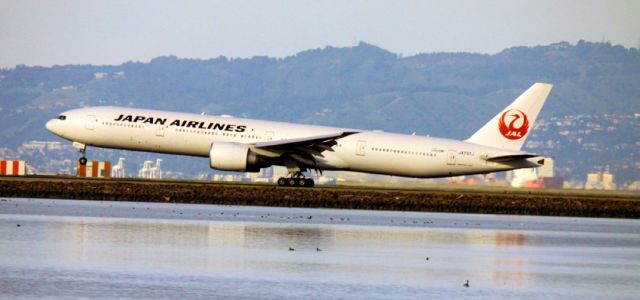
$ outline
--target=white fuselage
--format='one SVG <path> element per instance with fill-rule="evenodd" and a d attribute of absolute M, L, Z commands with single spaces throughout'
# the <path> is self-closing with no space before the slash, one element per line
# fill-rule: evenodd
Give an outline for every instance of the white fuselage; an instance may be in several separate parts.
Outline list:
<path fill-rule="evenodd" d="M 92 107 L 72 110 L 63 113 L 65 120 L 53 119 L 46 125 L 49 130 L 68 140 L 98 147 L 208 157 L 212 142 L 228 142 L 251 145 L 260 142 L 286 140 L 334 133 L 338 131 L 359 131 L 354 134 L 338 139 L 332 151 L 325 151 L 319 156 L 315 156 L 318 170 L 344 170 L 412 177 L 440 177 L 491 172 L 539 166 L 530 160 L 506 163 L 486 161 L 487 157 L 522 153 L 455 140 L 372 131 L 368 131 L 237 118 L 120 107 Z"/>

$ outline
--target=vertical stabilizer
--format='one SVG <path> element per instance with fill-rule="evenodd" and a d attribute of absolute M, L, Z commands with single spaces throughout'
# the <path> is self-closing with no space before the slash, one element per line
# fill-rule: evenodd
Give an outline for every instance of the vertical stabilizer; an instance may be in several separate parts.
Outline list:
<path fill-rule="evenodd" d="M 499 113 L 466 141 L 477 144 L 516 151 L 521 149 L 529 133 L 533 129 L 533 125 L 538 115 L 552 88 L 552 84 L 540 83 L 535 83 L 506 108 Z"/>

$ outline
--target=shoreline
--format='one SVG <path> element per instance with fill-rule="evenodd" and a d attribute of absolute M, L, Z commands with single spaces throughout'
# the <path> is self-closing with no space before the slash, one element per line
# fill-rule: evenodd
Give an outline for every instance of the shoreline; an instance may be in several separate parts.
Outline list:
<path fill-rule="evenodd" d="M 227 183 L 204 181 L 121 179 L 94 179 L 54 176 L 0 177 L 0 197 L 66 199 L 202 204 L 237 205 L 284 207 L 323 208 L 458 213 L 525 215 L 640 219 L 640 194 L 627 192 L 605 191 L 521 189 L 489 187 L 429 186 L 422 188 L 408 189 L 392 187 L 379 188 L 359 186 L 318 186 L 314 188 L 301 188 L 281 187 L 271 184 Z"/>

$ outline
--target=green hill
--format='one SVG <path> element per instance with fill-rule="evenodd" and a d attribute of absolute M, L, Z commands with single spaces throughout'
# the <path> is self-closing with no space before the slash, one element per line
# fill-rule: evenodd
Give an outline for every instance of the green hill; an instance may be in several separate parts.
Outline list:
<path fill-rule="evenodd" d="M 640 135 L 636 113 L 640 113 L 640 51 L 604 43 L 580 42 L 575 45 L 564 42 L 545 46 L 509 48 L 495 55 L 464 53 L 434 53 L 403 57 L 366 43 L 354 47 L 313 49 L 284 58 L 255 57 L 248 59 L 233 59 L 222 57 L 206 60 L 180 59 L 174 56 L 154 58 L 150 63 L 129 62 L 116 66 L 77 65 L 46 67 L 19 66 L 0 71 L 0 147 L 15 147 L 28 140 L 50 140 L 57 139 L 43 128 L 46 120 L 67 109 L 93 105 L 118 105 L 213 114 L 228 114 L 246 117 L 329 125 L 457 138 L 466 138 L 534 82 L 549 82 L 555 86 L 540 118 L 548 123 L 544 132 L 538 129 L 528 145 L 537 151 L 554 156 L 563 176 L 579 179 L 590 169 L 610 167 L 627 181 L 640 179 L 637 165 Z M 564 119 L 576 117 L 585 123 L 565 128 Z M 595 131 L 585 132 L 594 122 L 606 127 L 604 132 Z M 584 140 L 597 145 L 585 148 Z M 607 131 L 613 125 L 615 130 Z"/>

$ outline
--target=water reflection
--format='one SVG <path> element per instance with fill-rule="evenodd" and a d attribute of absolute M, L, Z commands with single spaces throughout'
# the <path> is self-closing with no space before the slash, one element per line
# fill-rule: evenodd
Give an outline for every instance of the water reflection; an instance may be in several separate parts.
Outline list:
<path fill-rule="evenodd" d="M 497 248 L 523 247 L 525 244 L 525 236 L 523 233 L 515 232 L 495 232 L 495 244 Z"/>
<path fill-rule="evenodd" d="M 0 273 L 30 274 L 41 272 L 46 276 L 63 276 L 72 282 L 87 276 L 106 276 L 140 278 L 155 276 L 173 283 L 165 276 L 195 276 L 199 278 L 214 278 L 216 282 L 226 282 L 222 277 L 234 281 L 253 282 L 261 289 L 277 294 L 295 286 L 343 286 L 347 297 L 355 287 L 382 293 L 392 289 L 397 297 L 413 289 L 445 291 L 442 295 L 446 296 L 459 289 L 465 280 L 470 280 L 473 289 L 487 292 L 488 298 L 492 295 L 509 296 L 494 292 L 505 287 L 519 292 L 518 296 L 529 296 L 543 289 L 551 289 L 551 295 L 561 297 L 581 292 L 591 295 L 594 286 L 599 294 L 610 295 L 597 287 L 614 286 L 621 295 L 634 294 L 637 290 L 635 284 L 640 278 L 640 235 L 633 233 L 618 233 L 511 230 L 511 220 L 494 219 L 490 229 L 473 224 L 473 229 L 454 227 L 391 226 L 379 225 L 356 225 L 306 224 L 281 222 L 267 223 L 236 221 L 207 221 L 168 219 L 69 217 L 0 214 Z M 582 284 L 591 287 L 582 291 L 573 290 L 575 276 L 580 276 Z M 453 215 L 449 223 L 460 224 L 461 215 Z M 212 283 L 198 279 L 205 291 Z M 446 215 L 438 215 L 442 223 L 447 223 Z M 364 212 L 358 212 L 349 218 L 355 219 Z M 67 271 L 50 273 L 50 269 Z M 378 287 L 365 289 L 363 285 Z"/>
<path fill-rule="evenodd" d="M 493 249 L 525 245 L 522 234 L 477 230 L 473 231 L 432 229 L 426 230 L 420 228 L 269 224 L 238 222 L 214 222 L 72 217 L 49 219 L 31 218 L 22 228 L 30 230 L 29 237 L 41 237 L 41 241 L 32 248 L 24 250 L 34 257 L 54 263 L 83 267 L 90 266 L 102 266 L 128 269 L 133 268 L 169 269 L 228 275 L 254 275 L 263 271 L 277 277 L 283 274 L 328 274 L 330 278 L 350 279 L 356 276 L 364 276 L 376 281 L 405 282 L 419 282 L 455 275 L 463 266 L 477 265 L 481 275 L 488 270 L 494 270 L 496 280 L 504 283 L 507 272 L 501 268 L 514 259 L 498 258 L 492 263 L 488 263 Z"/>
<path fill-rule="evenodd" d="M 504 257 L 502 249 L 518 249 L 525 246 L 525 236 L 523 233 L 513 232 L 496 232 L 495 237 L 496 255 L 494 259 L 494 272 L 493 277 L 495 285 L 514 286 L 522 287 L 526 283 L 532 282 L 535 278 L 528 273 L 526 269 L 529 263 L 527 259 L 522 257 L 514 258 Z M 532 239 L 527 242 L 528 246 L 533 246 Z"/>

